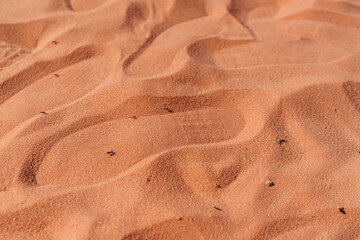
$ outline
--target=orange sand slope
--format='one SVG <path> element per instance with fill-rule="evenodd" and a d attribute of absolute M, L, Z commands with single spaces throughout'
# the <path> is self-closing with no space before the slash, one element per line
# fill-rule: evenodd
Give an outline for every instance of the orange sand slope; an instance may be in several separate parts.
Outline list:
<path fill-rule="evenodd" d="M 0 7 L 0 219 L 0 239 L 281 239 L 360 239 L 360 0 L 90 0 L 0 0 Z"/>

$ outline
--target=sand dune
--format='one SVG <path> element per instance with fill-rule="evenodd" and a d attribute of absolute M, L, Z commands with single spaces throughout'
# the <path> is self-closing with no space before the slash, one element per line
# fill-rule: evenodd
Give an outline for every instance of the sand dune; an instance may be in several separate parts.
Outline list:
<path fill-rule="evenodd" d="M 272 239 L 359 239 L 360 235 L 360 14 L 360 0 L 131 0 L 53 0 L 31 1 L 2 0 L 0 4 L 0 182 L 0 239 Z M 270 179 L 275 185 L 266 185 Z"/>

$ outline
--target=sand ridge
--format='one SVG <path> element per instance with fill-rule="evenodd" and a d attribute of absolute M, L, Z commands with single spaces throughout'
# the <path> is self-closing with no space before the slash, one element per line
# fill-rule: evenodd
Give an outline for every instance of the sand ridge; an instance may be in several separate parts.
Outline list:
<path fill-rule="evenodd" d="M 359 177 L 360 141 L 360 0 L 130 0 L 64 0 L 22 1 L 0 1 L 0 212 L 0 239 L 278 239 L 358 239 L 360 235 L 360 182 Z M 275 185 L 269 186 L 266 180 L 271 180 Z"/>

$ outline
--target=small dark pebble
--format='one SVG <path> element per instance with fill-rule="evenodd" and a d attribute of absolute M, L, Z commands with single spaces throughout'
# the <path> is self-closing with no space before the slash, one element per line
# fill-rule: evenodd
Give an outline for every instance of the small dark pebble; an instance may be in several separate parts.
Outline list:
<path fill-rule="evenodd" d="M 215 184 L 216 188 L 221 188 L 221 186 L 217 184 Z"/>
<path fill-rule="evenodd" d="M 54 73 L 55 77 L 59 77 L 59 74 L 55 74 Z"/>
<path fill-rule="evenodd" d="M 48 114 L 44 111 L 39 112 L 42 114 Z"/>
<path fill-rule="evenodd" d="M 136 116 L 132 116 L 133 119 L 137 119 L 137 117 Z"/>
<path fill-rule="evenodd" d="M 151 179 L 147 178 L 147 182 L 150 182 L 150 180 Z"/>
<path fill-rule="evenodd" d="M 273 181 L 269 180 L 267 180 L 266 183 L 268 186 L 269 187 L 271 187 L 275 185 L 275 183 Z"/>
<path fill-rule="evenodd" d="M 56 41 L 52 41 L 52 45 L 53 44 L 55 45 L 59 43 Z"/>
<path fill-rule="evenodd" d="M 178 221 L 181 221 L 183 219 L 180 217 L 179 216 Z"/>

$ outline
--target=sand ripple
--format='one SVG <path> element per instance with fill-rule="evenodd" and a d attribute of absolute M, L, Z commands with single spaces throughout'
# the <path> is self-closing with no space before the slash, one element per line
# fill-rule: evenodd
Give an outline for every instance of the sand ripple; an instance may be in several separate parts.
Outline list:
<path fill-rule="evenodd" d="M 272 0 L 173 0 L 169 1 L 147 0 L 56 0 L 36 3 L 29 1 L 11 1 L 0 4 L 0 150 L 0 239 L 332 239 L 357 239 L 360 233 L 360 183 L 359 179 L 360 137 L 360 1 L 333 0 L 280 1 Z M 269 178 L 276 184 L 270 188 L 265 183 Z M 343 206 L 346 214 L 338 210 Z"/>

